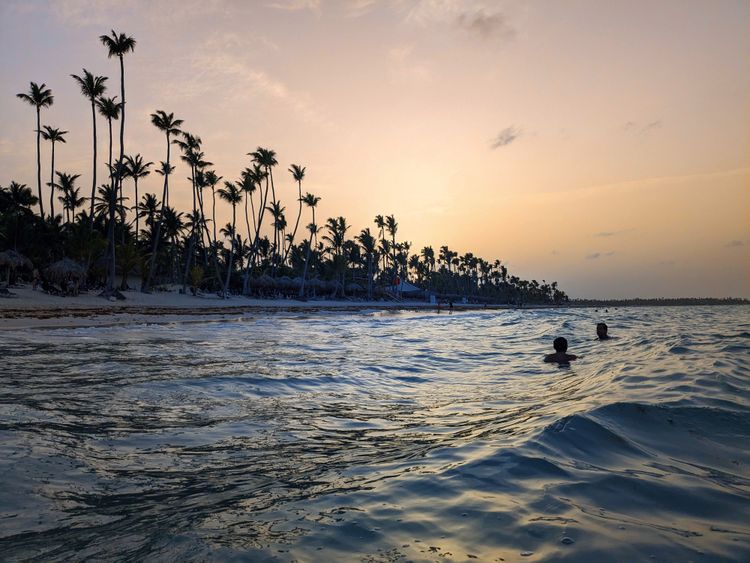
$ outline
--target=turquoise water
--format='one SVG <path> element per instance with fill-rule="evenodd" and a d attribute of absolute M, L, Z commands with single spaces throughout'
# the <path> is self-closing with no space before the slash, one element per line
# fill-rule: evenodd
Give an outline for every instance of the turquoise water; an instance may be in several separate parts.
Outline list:
<path fill-rule="evenodd" d="M 457 312 L 276 313 L 219 322 L 3 332 L 0 347 L 0 549 L 3 559 L 75 560 L 390 561 L 750 561 L 750 307 Z M 565 335 L 580 360 L 563 368 L 541 362 L 554 336 Z M 606 320 L 617 340 L 595 341 L 594 324 Z"/>

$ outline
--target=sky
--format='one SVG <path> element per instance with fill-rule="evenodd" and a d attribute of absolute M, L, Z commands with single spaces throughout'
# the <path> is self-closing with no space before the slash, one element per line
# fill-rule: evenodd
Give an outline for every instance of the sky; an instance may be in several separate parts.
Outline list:
<path fill-rule="evenodd" d="M 159 108 L 184 119 L 184 129 L 203 138 L 203 149 L 219 175 L 234 181 L 251 160 L 246 154 L 261 145 L 277 151 L 276 185 L 290 222 L 296 217 L 296 187 L 287 169 L 293 162 L 307 167 L 303 189 L 322 197 L 317 217 L 346 215 L 353 235 L 372 224 L 376 214 L 394 214 L 399 224 L 397 239 L 411 241 L 415 251 L 429 244 L 504 262 L 512 273 L 528 279 L 555 281 L 573 297 L 750 296 L 750 1 L 598 1 L 385 0 L 151 1 L 103 0 L 1 0 L 0 5 L 0 186 L 15 180 L 35 187 L 35 113 L 14 95 L 28 90 L 29 81 L 48 84 L 56 98 L 53 106 L 43 111 L 42 122 L 69 131 L 66 144 L 56 146 L 56 168 L 81 175 L 80 186 L 90 190 L 91 136 L 90 107 L 69 75 L 85 69 L 109 77 L 109 95 L 119 94 L 119 68 L 97 39 L 112 28 L 136 38 L 136 50 L 126 57 L 126 152 L 157 162 L 165 158 L 165 137 L 150 124 L 149 115 Z M 186 211 L 191 205 L 187 166 L 177 162 L 169 202 Z M 153 174 L 140 183 L 141 192 L 160 192 L 159 176 Z M 106 122 L 99 120 L 99 155 L 107 153 Z M 43 146 L 43 175 L 49 175 L 49 146 Z M 232 214 L 226 205 L 219 210 L 220 225 Z"/>

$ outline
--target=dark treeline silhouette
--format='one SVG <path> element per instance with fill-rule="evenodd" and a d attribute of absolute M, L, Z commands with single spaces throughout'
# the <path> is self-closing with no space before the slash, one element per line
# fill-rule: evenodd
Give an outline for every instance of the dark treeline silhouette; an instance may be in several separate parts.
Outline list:
<path fill-rule="evenodd" d="M 750 300 L 741 298 L 634 298 L 630 299 L 596 300 L 594 299 L 574 299 L 569 301 L 569 305 L 583 307 L 655 306 L 691 306 L 714 305 L 750 305 Z"/>
<path fill-rule="evenodd" d="M 511 274 L 499 260 L 487 261 L 469 252 L 460 254 L 443 245 L 437 252 L 429 245 L 414 253 L 410 242 L 397 239 L 398 223 L 393 215 L 376 215 L 373 230 L 366 228 L 355 234 L 344 216 L 328 218 L 321 226 L 315 216 L 321 197 L 302 190 L 307 168 L 291 163 L 288 177 L 294 184 L 293 205 L 285 206 L 277 185 L 279 164 L 275 151 L 262 147 L 248 153 L 247 165 L 233 181 L 220 176 L 204 152 L 201 137 L 185 129 L 183 120 L 161 109 L 151 115 L 151 123 L 165 137 L 164 153 L 157 165 L 139 154 L 127 153 L 124 146 L 125 113 L 124 56 L 135 49 L 135 39 L 114 31 L 99 38 L 110 58 L 118 58 L 120 74 L 120 96 L 106 97 L 108 78 L 84 70 L 72 78 L 92 112 L 92 183 L 89 197 L 78 184 L 80 174 L 66 171 L 63 163 L 55 160 L 55 143 L 64 143 L 67 132 L 42 123 L 41 110 L 52 107 L 54 98 L 49 87 L 31 82 L 29 92 L 17 95 L 36 109 L 37 192 L 15 180 L 0 189 L 0 251 L 0 267 L 6 265 L 11 282 L 32 264 L 45 278 L 45 272 L 53 272 L 59 291 L 67 291 L 64 283 L 78 289 L 101 289 L 104 297 L 118 296 L 135 278 L 144 293 L 168 284 L 180 284 L 184 291 L 263 296 L 282 295 L 304 298 L 314 296 L 388 298 L 434 295 L 441 299 L 491 303 L 565 303 L 568 298 L 554 283 L 527 281 Z M 97 117 L 107 120 L 106 181 L 97 185 Z M 170 203 L 171 189 L 186 189 L 172 178 L 178 166 L 186 171 L 192 206 L 182 211 Z M 154 172 L 162 177 L 161 194 L 139 193 L 138 181 Z M 50 142 L 51 154 L 47 195 L 42 185 L 42 140 Z M 230 206 L 232 221 L 221 227 L 216 221 L 218 205 Z M 113 136 L 113 122 L 119 121 L 119 143 Z M 45 289 L 56 290 L 44 279 Z"/>

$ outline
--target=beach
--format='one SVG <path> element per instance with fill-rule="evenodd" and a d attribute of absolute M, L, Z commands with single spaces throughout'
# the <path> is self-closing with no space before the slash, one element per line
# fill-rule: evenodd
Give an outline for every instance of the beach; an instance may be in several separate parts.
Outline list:
<path fill-rule="evenodd" d="M 55 296 L 26 287 L 11 288 L 12 296 L 0 299 L 0 330 L 12 330 L 24 328 L 66 328 L 88 326 L 107 326 L 121 324 L 188 322 L 196 320 L 221 320 L 259 312 L 328 310 L 353 311 L 371 309 L 436 309 L 436 305 L 421 301 L 321 299 L 300 300 L 294 299 L 263 299 L 235 296 L 226 299 L 213 295 L 187 295 L 174 291 L 156 292 L 148 294 L 135 291 L 124 291 L 125 300 L 107 300 L 92 292 L 72 297 Z M 480 305 L 461 305 L 470 308 L 483 307 Z"/>

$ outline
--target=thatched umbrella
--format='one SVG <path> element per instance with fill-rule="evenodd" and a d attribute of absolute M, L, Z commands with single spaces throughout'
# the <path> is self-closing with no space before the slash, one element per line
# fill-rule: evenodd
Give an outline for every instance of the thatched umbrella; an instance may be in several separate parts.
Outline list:
<path fill-rule="evenodd" d="M 7 266 L 7 282 L 10 286 L 11 274 L 18 269 L 32 269 L 32 263 L 28 258 L 14 250 L 8 250 L 0 253 L 0 267 Z"/>
<path fill-rule="evenodd" d="M 72 280 L 79 283 L 85 276 L 85 270 L 80 264 L 68 258 L 63 259 L 50 265 L 44 272 L 45 276 L 48 281 L 62 285 L 68 281 Z"/>
<path fill-rule="evenodd" d="M 303 281 L 302 277 L 296 277 L 291 280 L 291 287 L 295 289 L 297 289 L 301 288 Z"/>
<path fill-rule="evenodd" d="M 278 286 L 283 289 L 290 289 L 294 287 L 293 280 L 288 276 L 281 276 L 277 281 Z"/>

